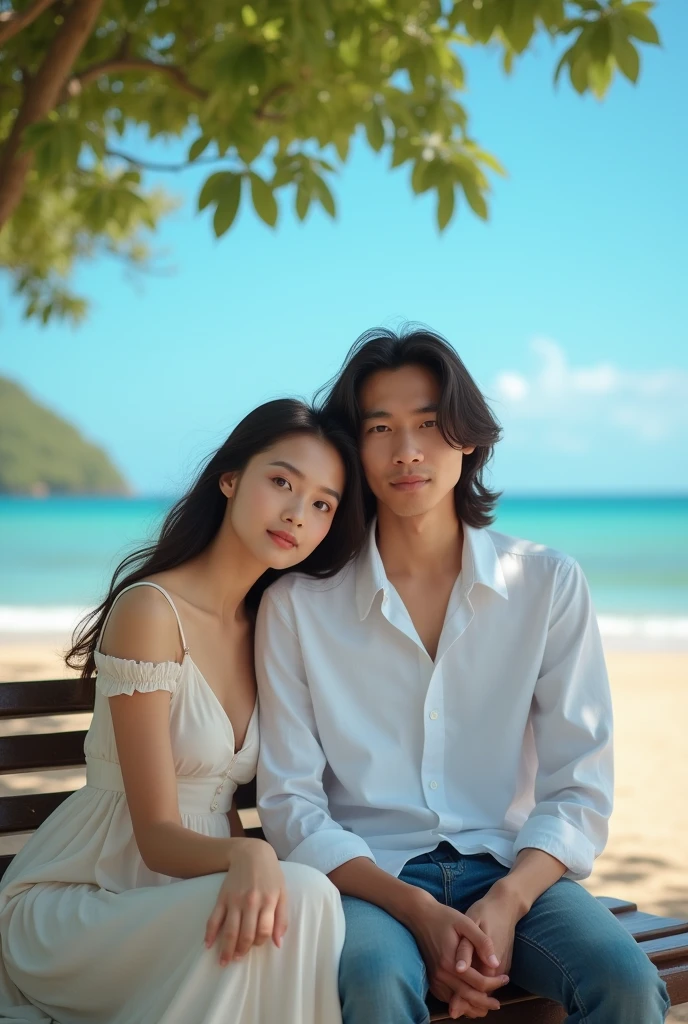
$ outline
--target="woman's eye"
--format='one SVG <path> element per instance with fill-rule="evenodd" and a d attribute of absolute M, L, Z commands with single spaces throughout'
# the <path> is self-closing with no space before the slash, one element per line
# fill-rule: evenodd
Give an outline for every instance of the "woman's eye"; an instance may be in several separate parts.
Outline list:
<path fill-rule="evenodd" d="M 314 504 L 317 509 L 327 512 L 331 511 L 331 506 L 326 502 L 322 500 L 317 500 Z"/>
<path fill-rule="evenodd" d="M 283 489 L 283 485 L 290 488 L 289 482 L 285 478 L 279 477 L 275 477 L 277 478 L 273 478 L 273 482 L 279 487 Z"/>

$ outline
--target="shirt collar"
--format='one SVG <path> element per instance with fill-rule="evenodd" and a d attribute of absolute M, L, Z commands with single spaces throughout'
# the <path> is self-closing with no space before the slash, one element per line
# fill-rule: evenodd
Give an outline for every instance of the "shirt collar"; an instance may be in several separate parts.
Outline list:
<path fill-rule="evenodd" d="M 486 586 L 503 598 L 508 600 L 508 591 L 502 567 L 490 534 L 487 530 L 475 528 L 463 523 L 464 545 L 462 563 L 463 589 L 467 594 L 476 583 Z M 375 538 L 377 521 L 373 519 L 369 529 L 368 537 L 356 561 L 355 597 L 360 621 L 364 620 L 370 612 L 374 599 L 380 591 L 386 592 L 388 582 Z"/>

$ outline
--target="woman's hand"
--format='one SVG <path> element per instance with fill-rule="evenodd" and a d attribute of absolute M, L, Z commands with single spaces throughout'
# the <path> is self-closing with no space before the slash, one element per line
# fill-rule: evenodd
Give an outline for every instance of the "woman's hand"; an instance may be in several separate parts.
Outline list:
<path fill-rule="evenodd" d="M 288 925 L 284 876 L 275 853 L 271 846 L 261 839 L 233 839 L 230 868 L 219 892 L 217 902 L 208 920 L 204 944 L 209 948 L 218 940 L 222 967 L 232 960 L 239 960 L 255 945 L 260 946 L 270 939 L 279 947 Z"/>

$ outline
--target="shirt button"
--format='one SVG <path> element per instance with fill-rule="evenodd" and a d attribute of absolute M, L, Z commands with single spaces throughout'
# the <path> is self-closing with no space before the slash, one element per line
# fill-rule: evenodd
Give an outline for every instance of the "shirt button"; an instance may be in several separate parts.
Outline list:
<path fill-rule="evenodd" d="M 430 789 L 435 790 L 438 788 L 438 783 L 434 780 L 429 783 Z"/>
<path fill-rule="evenodd" d="M 434 710 L 432 711 L 431 711 L 429 716 L 432 721 L 433 719 L 433 721 L 438 719 L 439 715 L 438 711 Z"/>

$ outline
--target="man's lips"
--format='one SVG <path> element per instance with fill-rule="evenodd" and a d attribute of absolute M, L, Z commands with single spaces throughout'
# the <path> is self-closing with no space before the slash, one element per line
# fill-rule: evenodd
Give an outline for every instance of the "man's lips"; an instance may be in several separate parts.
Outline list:
<path fill-rule="evenodd" d="M 291 549 L 297 547 L 298 543 L 293 535 L 284 531 L 274 531 L 268 530 L 267 532 L 277 545 L 285 549 Z"/>
<path fill-rule="evenodd" d="M 425 484 L 429 482 L 429 478 L 414 475 L 396 478 L 389 483 L 396 489 L 402 491 L 412 491 L 420 489 Z"/>

